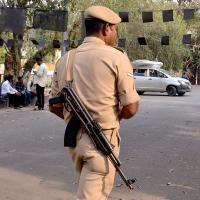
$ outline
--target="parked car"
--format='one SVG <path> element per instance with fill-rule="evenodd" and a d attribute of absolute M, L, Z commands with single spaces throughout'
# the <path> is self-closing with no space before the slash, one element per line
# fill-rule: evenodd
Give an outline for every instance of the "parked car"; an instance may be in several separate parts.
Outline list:
<path fill-rule="evenodd" d="M 135 81 L 136 89 L 141 96 L 144 92 L 167 92 L 169 96 L 175 96 L 177 93 L 179 96 L 183 96 L 186 92 L 190 92 L 192 88 L 190 81 L 179 77 L 175 77 L 174 75 L 167 71 L 163 69 L 162 70 L 163 63 L 161 62 L 152 61 L 148 60 L 136 60 L 132 62 L 133 66 L 134 77 Z"/>

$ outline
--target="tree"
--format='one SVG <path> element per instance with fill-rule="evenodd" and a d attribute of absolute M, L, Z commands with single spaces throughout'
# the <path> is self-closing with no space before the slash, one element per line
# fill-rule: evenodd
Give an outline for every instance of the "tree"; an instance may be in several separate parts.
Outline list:
<path fill-rule="evenodd" d="M 30 27 L 26 27 L 25 34 L 21 35 L 16 34 L 12 33 L 12 38 L 14 41 L 14 43 L 12 47 L 5 47 L 7 51 L 7 53 L 5 56 L 5 74 L 9 74 L 10 73 L 14 75 L 16 77 L 20 75 L 21 65 L 21 56 L 22 58 L 21 52 L 21 48 L 18 44 L 17 46 L 17 41 L 23 39 L 26 34 L 28 34 L 29 28 Z M 22 8 L 26 9 L 32 7 L 32 8 L 53 9 L 58 9 L 63 7 L 63 6 L 66 1 L 62 0 L 56 0 L 58 1 L 52 0 L 45 1 L 43 0 L 34 0 L 36 1 L 28 0 L 10 0 L 4 1 L 6 0 L 1 0 L 0 3 L 1 6 L 6 6 L 13 7 Z M 28 61 L 25 66 L 27 70 L 30 70 L 32 66 L 28 65 L 30 64 L 33 65 L 34 63 L 35 57 L 39 55 L 43 56 L 47 54 L 51 51 L 53 46 L 49 44 L 49 46 L 34 55 L 33 58 L 29 58 L 33 61 Z M 58 35 L 56 34 L 58 33 L 53 33 L 54 36 Z"/>
<path fill-rule="evenodd" d="M 190 54 L 190 49 L 186 46 L 182 44 L 182 36 L 187 33 L 187 24 L 182 20 L 182 16 L 180 16 L 175 12 L 174 18 L 174 22 L 163 23 L 162 18 L 162 10 L 171 9 L 177 9 L 177 5 L 171 2 L 165 2 L 167 1 L 159 2 L 144 0 L 140 1 L 128 0 L 115 4 L 111 4 L 116 11 L 130 11 L 130 16 L 129 23 L 121 24 L 119 27 L 119 37 L 126 37 L 127 41 L 127 47 L 126 47 L 130 60 L 141 59 L 145 59 L 158 60 L 163 62 L 166 69 L 175 70 L 182 67 L 182 59 Z M 153 11 L 154 15 L 154 22 L 144 24 L 142 21 L 142 11 Z M 161 37 L 169 34 L 170 38 L 170 46 L 161 46 Z M 147 39 L 148 46 L 140 46 L 136 38 L 145 36 Z M 106 3 L 109 4 L 110 0 Z"/>
<path fill-rule="evenodd" d="M 200 1 L 198 0 L 192 0 L 188 1 L 184 0 L 186 1 L 179 1 L 179 7 L 182 8 L 186 8 L 191 7 L 195 9 L 195 18 L 186 22 L 187 26 L 187 30 L 192 34 L 192 43 L 190 47 L 191 54 L 190 56 L 185 58 L 184 61 L 184 66 L 183 70 L 187 71 L 190 77 L 190 81 L 194 84 L 200 84 L 200 35 L 200 24 L 199 26 L 200 18 L 199 19 L 200 15 L 199 11 Z"/>
<path fill-rule="evenodd" d="M 117 12 L 120 11 L 130 11 L 130 19 L 129 23 L 123 23 L 119 25 L 119 37 L 125 37 L 127 41 L 126 50 L 131 60 L 136 59 L 150 59 L 154 60 L 157 59 L 164 62 L 164 66 L 168 69 L 177 69 L 182 67 L 182 61 L 184 57 L 190 56 L 190 48 L 182 44 L 182 36 L 188 32 L 192 27 L 192 23 L 182 20 L 183 15 L 176 11 L 179 3 L 181 9 L 184 8 L 183 2 L 194 4 L 194 1 L 180 1 L 175 3 L 171 1 L 163 0 L 159 1 L 149 0 L 126 0 L 122 1 L 118 0 L 87 0 L 83 1 L 71 0 L 67 0 L 67 9 L 69 12 L 67 35 L 65 39 L 69 39 L 71 47 L 77 47 L 77 41 L 82 38 L 82 11 L 86 8 L 92 5 L 103 5 L 109 7 Z M 62 9 L 66 8 L 66 0 L 48 0 L 37 0 L 33 1 L 29 0 L 17 0 L 19 1 L 10 0 L 8 1 L 0 1 L 2 3 L 12 6 L 14 2 L 16 2 L 16 6 L 26 8 L 30 7 L 48 9 Z M 33 48 L 32 44 L 29 41 L 28 35 L 31 35 L 28 26 L 25 31 L 24 37 L 27 38 L 24 47 L 26 49 L 28 61 L 25 65 L 25 70 L 30 71 L 34 63 L 34 58 L 39 55 L 44 56 L 49 60 L 53 55 L 54 51 L 51 44 L 47 45 L 44 49 L 39 49 Z M 34 37 L 37 39 L 45 38 L 51 41 L 56 38 L 61 40 L 62 34 L 57 32 L 44 31 L 36 30 Z M 163 23 L 161 14 L 163 9 L 174 9 L 174 22 Z M 144 24 L 142 21 L 142 11 L 154 11 L 154 22 Z M 161 46 L 160 41 L 161 37 L 165 35 L 170 35 L 170 46 Z M 148 46 L 140 46 L 137 41 L 137 37 L 141 36 L 145 36 L 147 38 Z M 14 53 L 9 51 L 10 55 L 14 55 L 13 63 L 16 64 L 20 60 L 14 57 L 16 56 L 20 57 L 20 50 L 14 49 Z M 28 18 L 31 18 L 32 13 L 28 11 Z M 199 26 L 197 22 L 195 26 Z M 195 30 L 198 30 L 194 27 Z M 16 74 L 18 69 L 17 67 Z"/>

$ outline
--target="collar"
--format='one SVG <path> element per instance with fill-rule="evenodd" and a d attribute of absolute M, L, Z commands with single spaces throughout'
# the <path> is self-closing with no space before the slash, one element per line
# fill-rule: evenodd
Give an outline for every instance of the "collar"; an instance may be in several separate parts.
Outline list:
<path fill-rule="evenodd" d="M 83 42 L 84 43 L 92 43 L 105 44 L 105 42 L 99 38 L 94 36 L 88 36 L 87 38 L 86 36 Z"/>
<path fill-rule="evenodd" d="M 7 79 L 5 82 L 10 85 L 11 85 L 11 84 Z"/>

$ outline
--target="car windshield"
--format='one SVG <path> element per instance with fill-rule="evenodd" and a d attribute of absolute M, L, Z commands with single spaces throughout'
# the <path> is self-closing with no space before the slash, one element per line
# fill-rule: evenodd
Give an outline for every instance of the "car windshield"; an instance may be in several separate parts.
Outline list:
<path fill-rule="evenodd" d="M 170 77 L 175 77 L 175 75 L 168 71 L 163 69 L 160 69 L 160 71 L 166 74 L 172 76 Z"/>

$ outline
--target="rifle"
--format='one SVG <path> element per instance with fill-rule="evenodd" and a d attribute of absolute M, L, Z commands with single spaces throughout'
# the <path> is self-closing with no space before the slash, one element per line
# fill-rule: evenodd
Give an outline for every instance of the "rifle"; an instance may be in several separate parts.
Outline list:
<path fill-rule="evenodd" d="M 104 134 L 100 125 L 94 120 L 93 120 L 91 116 L 77 95 L 72 87 L 72 83 L 71 82 L 67 82 L 67 86 L 62 89 L 60 97 L 56 97 L 49 99 L 49 104 L 51 105 L 59 103 L 63 103 L 67 110 L 68 110 L 68 106 L 69 107 L 75 116 L 82 124 L 85 128 L 88 135 L 96 148 L 103 153 L 106 157 L 110 159 L 111 162 L 125 183 L 130 189 L 133 189 L 132 184 L 137 180 L 135 179 L 127 179 L 126 177 L 120 168 L 121 164 L 120 160 L 117 158 L 113 152 L 112 146 L 107 138 Z"/>

